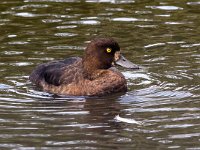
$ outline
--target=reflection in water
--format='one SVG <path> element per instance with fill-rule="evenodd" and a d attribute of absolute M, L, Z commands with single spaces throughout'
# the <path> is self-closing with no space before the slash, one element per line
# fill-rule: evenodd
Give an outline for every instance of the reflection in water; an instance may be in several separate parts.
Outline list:
<path fill-rule="evenodd" d="M 41 148 L 46 149 L 50 147 L 74 149 L 148 149 L 200 149 L 199 123 L 200 111 L 199 107 L 200 89 L 200 56 L 199 52 L 200 42 L 199 36 L 200 32 L 199 27 L 199 2 L 186 0 L 181 2 L 140 0 L 88 0 L 84 1 L 76 0 L 26 0 L 22 1 L 16 0 L 9 1 L 3 0 L 0 6 L 0 29 L 1 33 L 0 40 L 0 143 L 0 149 L 33 149 Z M 44 62 L 75 56 L 81 56 L 88 40 L 98 36 L 112 36 L 119 42 L 124 55 L 133 62 L 141 66 L 140 70 L 133 71 L 120 69 L 127 79 L 129 91 L 125 94 L 120 94 L 101 97 L 60 97 L 40 91 L 28 81 L 28 76 L 35 66 Z M 117 114 L 121 117 L 143 122 L 143 126 L 119 122 L 114 119 Z"/>

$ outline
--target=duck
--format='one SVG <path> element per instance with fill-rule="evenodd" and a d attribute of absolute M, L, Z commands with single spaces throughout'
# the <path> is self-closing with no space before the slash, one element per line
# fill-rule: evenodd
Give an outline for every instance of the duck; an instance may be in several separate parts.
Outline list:
<path fill-rule="evenodd" d="M 53 61 L 41 64 L 34 69 L 30 75 L 29 78 L 31 82 L 42 89 L 42 91 L 48 92 L 54 94 L 60 95 L 79 96 L 99 96 L 106 95 L 114 93 L 125 92 L 127 91 L 127 82 L 124 76 L 116 67 L 116 65 L 131 69 L 139 69 L 139 67 L 125 58 L 121 53 L 120 47 L 118 43 L 112 38 L 95 38 L 88 43 L 85 49 L 82 57 L 73 57 L 67 58 L 63 60 Z"/>

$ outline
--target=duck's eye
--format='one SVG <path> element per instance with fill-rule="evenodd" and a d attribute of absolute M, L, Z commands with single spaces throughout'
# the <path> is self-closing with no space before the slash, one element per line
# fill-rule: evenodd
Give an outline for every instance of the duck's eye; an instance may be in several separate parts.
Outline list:
<path fill-rule="evenodd" d="M 111 48 L 107 48 L 106 51 L 107 53 L 111 53 L 112 49 Z"/>

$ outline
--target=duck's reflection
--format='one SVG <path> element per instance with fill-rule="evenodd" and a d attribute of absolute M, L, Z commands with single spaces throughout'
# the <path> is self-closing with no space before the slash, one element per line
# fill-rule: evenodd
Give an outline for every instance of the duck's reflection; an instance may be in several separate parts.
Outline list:
<path fill-rule="evenodd" d="M 41 101 L 41 105 L 42 105 L 48 109 L 48 107 L 51 108 L 55 108 L 52 114 L 55 118 L 55 120 L 57 120 L 55 115 L 61 115 L 66 118 L 66 122 L 64 122 L 65 125 L 74 126 L 78 127 L 80 124 L 80 128 L 92 129 L 93 127 L 96 131 L 97 128 L 110 128 L 112 125 L 112 128 L 118 127 L 118 124 L 114 119 L 116 115 L 120 114 L 120 111 L 124 109 L 124 105 L 120 104 L 121 92 L 119 95 L 119 93 L 114 95 L 103 97 L 74 97 L 62 98 L 57 96 L 53 99 L 49 101 Z M 63 122 L 60 123 L 63 124 Z"/>

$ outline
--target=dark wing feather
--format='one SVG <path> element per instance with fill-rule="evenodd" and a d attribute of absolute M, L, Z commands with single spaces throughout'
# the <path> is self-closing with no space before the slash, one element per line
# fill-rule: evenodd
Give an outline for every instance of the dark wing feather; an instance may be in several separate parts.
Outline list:
<path fill-rule="evenodd" d="M 66 83 L 65 79 L 62 77 L 65 72 L 68 71 L 70 72 L 69 68 L 73 68 L 73 63 L 74 65 L 77 61 L 81 61 L 82 59 L 78 57 L 72 57 L 61 61 L 57 61 L 44 64 L 39 65 L 32 73 L 30 76 L 30 80 L 34 83 L 38 85 L 40 85 L 41 82 L 44 81 L 49 84 L 51 84 L 57 86 L 58 86 L 65 82 Z M 66 82 L 70 82 L 70 78 L 69 80 L 70 74 L 69 76 Z M 74 75 L 70 76 L 73 77 L 73 76 Z"/>

